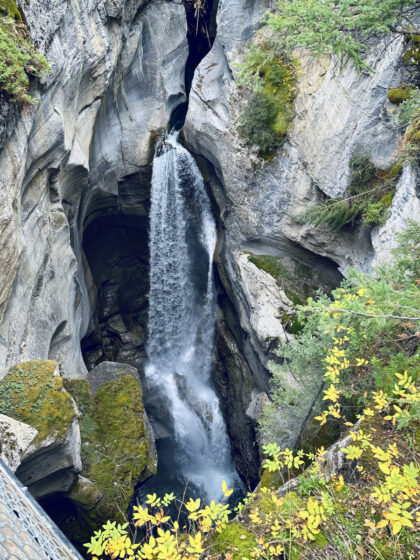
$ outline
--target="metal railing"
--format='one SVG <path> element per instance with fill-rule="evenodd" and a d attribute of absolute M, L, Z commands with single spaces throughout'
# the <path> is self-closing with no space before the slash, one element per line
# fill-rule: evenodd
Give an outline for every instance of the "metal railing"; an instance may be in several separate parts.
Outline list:
<path fill-rule="evenodd" d="M 0 560 L 16 559 L 21 560 L 83 560 L 80 555 L 31 495 L 26 487 L 22 484 L 0 458 Z"/>

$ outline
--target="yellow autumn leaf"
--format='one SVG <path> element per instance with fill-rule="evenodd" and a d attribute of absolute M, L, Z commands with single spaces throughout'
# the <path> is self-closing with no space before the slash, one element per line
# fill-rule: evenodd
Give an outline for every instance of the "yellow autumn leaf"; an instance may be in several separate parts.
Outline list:
<path fill-rule="evenodd" d="M 324 395 L 323 400 L 330 400 L 334 402 L 337 402 L 339 398 L 340 394 L 336 389 L 335 385 L 331 385 L 325 392 L 324 390 Z"/>
<path fill-rule="evenodd" d="M 200 502 L 201 504 L 200 498 L 197 498 L 195 501 L 193 498 L 189 498 L 191 499 L 185 504 L 186 509 L 190 512 L 192 513 L 198 510 L 200 506 Z"/>

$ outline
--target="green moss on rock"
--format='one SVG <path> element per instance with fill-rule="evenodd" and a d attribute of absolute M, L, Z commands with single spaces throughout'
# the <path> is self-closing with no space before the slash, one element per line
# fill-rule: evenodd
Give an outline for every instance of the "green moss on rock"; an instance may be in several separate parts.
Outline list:
<path fill-rule="evenodd" d="M 150 447 L 147 435 L 147 428 L 141 388 L 137 380 L 129 374 L 122 376 L 99 387 L 94 396 L 91 395 L 89 382 L 82 380 L 74 380 L 66 381 L 66 387 L 75 399 L 82 414 L 80 422 L 82 446 L 83 475 L 92 481 L 103 497 L 98 505 L 98 511 L 103 518 L 123 519 L 136 482 L 155 473 L 156 467 L 150 456 Z"/>
<path fill-rule="evenodd" d="M 399 104 L 408 99 L 413 89 L 412 87 L 402 86 L 396 88 L 392 88 L 388 90 L 388 98 L 390 102 L 395 104 Z"/>
<path fill-rule="evenodd" d="M 283 290 L 291 301 L 295 304 L 304 304 L 308 296 L 303 290 L 299 292 L 296 288 L 296 279 L 281 263 L 281 259 L 277 257 L 269 255 L 250 255 L 248 257 L 249 261 L 256 265 L 259 269 L 263 270 L 273 276 L 277 283 Z"/>
<path fill-rule="evenodd" d="M 277 488 L 283 484 L 284 480 L 280 472 L 276 471 L 277 472 L 271 472 L 267 470 L 269 469 L 264 469 L 261 478 L 260 482 L 262 486 L 269 489 L 272 488 Z"/>
<path fill-rule="evenodd" d="M 234 521 L 229 523 L 218 533 L 213 538 L 210 549 L 212 553 L 220 554 L 231 553 L 235 560 L 242 560 L 242 558 L 250 558 L 250 552 L 256 547 L 256 538 L 255 534 L 248 530 L 241 522 Z"/>
<path fill-rule="evenodd" d="M 4 14 L 9 16 L 17 22 L 21 23 L 22 21 L 22 17 L 19 9 L 17 5 L 14 0 L 0 0 L 0 12 Z"/>
<path fill-rule="evenodd" d="M 38 430 L 38 434 L 35 440 L 37 444 L 49 436 L 57 439 L 64 435 L 71 425 L 76 415 L 72 400 L 69 394 L 63 390 L 63 379 L 55 373 L 56 363 L 47 359 L 46 361 L 34 361 L 22 363 L 12 368 L 0 383 L 0 413 L 4 414 L 32 426 Z"/>

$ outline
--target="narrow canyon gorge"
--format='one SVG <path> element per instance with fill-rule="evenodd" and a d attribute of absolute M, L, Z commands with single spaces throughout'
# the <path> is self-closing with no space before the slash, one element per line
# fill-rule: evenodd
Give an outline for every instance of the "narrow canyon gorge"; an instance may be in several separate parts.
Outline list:
<path fill-rule="evenodd" d="M 31 363 L 36 379 L 62 377 L 62 417 L 54 413 L 55 430 L 34 436 L 34 428 L 0 413 L 1 456 L 80 552 L 90 536 L 108 518 L 119 519 L 153 492 L 184 492 L 208 501 L 221 499 L 223 480 L 233 489 L 232 505 L 261 483 L 263 452 L 258 427 L 272 390 L 272 363 L 282 366 L 277 347 L 294 341 L 299 328 L 295 307 L 320 293 L 330 295 L 353 270 L 368 274 L 379 262 L 388 262 L 409 219 L 420 219 L 419 160 L 405 161 L 399 169 L 386 220 L 366 227 L 356 220 L 337 230 L 302 221 L 301 215 L 319 202 L 347 196 L 355 154 L 364 154 L 379 173 L 392 169 L 402 136 L 387 92 L 412 79 L 413 67 L 404 61 L 408 39 L 397 32 L 371 41 L 366 56 L 371 71 L 358 71 L 350 59 L 340 65 L 330 53 L 313 60 L 306 54 L 299 59 L 292 121 L 282 142 L 268 158 L 241 137 L 241 118 L 248 91 L 238 78 L 244 53 L 272 2 L 261 0 L 56 0 L 16 0 L 34 44 L 47 59 L 52 71 L 31 81 L 30 92 L 38 102 L 23 109 L 0 96 L 0 380 L 19 364 Z M 325 381 L 303 371 L 299 381 L 285 369 L 280 380 L 285 393 L 276 430 L 281 447 L 296 448 Z M 34 413 L 50 418 L 41 406 Z"/>

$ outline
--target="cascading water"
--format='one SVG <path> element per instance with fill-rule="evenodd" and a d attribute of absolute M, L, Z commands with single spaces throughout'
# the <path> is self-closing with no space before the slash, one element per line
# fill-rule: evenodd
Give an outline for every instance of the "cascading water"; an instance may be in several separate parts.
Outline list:
<path fill-rule="evenodd" d="M 234 485 L 239 481 L 231 459 L 229 441 L 217 397 L 211 385 L 211 357 L 213 344 L 215 307 L 212 261 L 216 243 L 216 231 L 202 177 L 193 157 L 177 141 L 178 132 L 171 132 L 157 149 L 153 164 L 150 222 L 150 281 L 146 383 L 159 403 L 161 420 L 172 430 L 175 463 L 171 469 L 179 469 L 179 478 L 187 481 L 209 500 L 220 498 L 222 480 Z M 162 408 L 166 408 L 171 418 L 165 418 Z"/>

